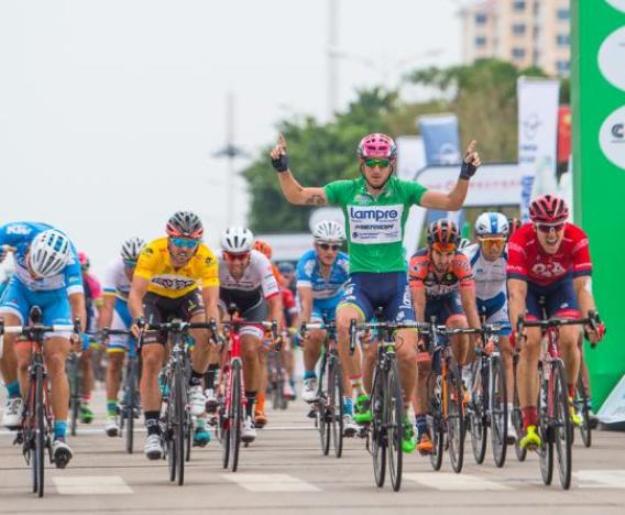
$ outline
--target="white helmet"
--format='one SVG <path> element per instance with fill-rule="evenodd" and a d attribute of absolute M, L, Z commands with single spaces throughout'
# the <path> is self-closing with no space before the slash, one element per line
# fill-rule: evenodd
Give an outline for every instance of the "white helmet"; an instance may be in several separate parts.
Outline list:
<path fill-rule="evenodd" d="M 475 223 L 475 231 L 478 237 L 482 236 L 495 234 L 508 235 L 509 229 L 508 221 L 505 215 L 495 212 L 485 212 L 478 217 Z"/>
<path fill-rule="evenodd" d="M 236 253 L 250 252 L 253 246 L 254 236 L 253 234 L 249 229 L 242 227 L 229 227 L 222 236 L 221 243 L 222 249 L 227 252 Z"/>
<path fill-rule="evenodd" d="M 345 235 L 343 227 L 337 222 L 329 220 L 323 220 L 316 224 L 313 229 L 312 234 L 315 242 L 343 242 L 345 239 Z"/>
<path fill-rule="evenodd" d="M 132 237 L 123 242 L 120 253 L 123 260 L 128 261 L 137 261 L 140 253 L 145 244 L 145 242 L 142 238 L 138 237 Z"/>
<path fill-rule="evenodd" d="M 67 237 L 62 233 L 57 230 L 49 229 L 38 234 L 33 240 L 30 245 L 29 254 L 29 261 L 30 267 L 34 273 L 42 277 L 51 277 L 61 272 L 69 262 L 71 257 L 71 246 Z"/>

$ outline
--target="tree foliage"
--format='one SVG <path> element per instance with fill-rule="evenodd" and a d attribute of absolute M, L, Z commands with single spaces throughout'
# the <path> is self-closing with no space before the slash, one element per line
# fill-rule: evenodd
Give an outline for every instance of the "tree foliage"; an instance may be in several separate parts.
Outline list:
<path fill-rule="evenodd" d="M 358 92 L 357 98 L 330 123 L 322 124 L 312 117 L 284 121 L 278 124 L 278 131 L 283 133 L 288 143 L 289 162 L 296 178 L 304 186 L 321 186 L 333 180 L 356 177 L 359 172 L 354 152 L 361 137 L 370 132 L 387 132 L 391 135 L 414 134 L 416 130 L 415 122 L 419 116 L 432 113 L 453 112 L 458 116 L 462 143 L 477 138 L 481 155 L 484 162 L 516 161 L 518 140 L 516 84 L 519 76 L 546 76 L 539 68 L 519 70 L 509 63 L 493 59 L 485 59 L 470 65 L 415 70 L 406 77 L 407 82 L 426 87 L 434 92 L 434 99 L 417 103 L 400 102 L 397 92 L 375 88 Z M 284 198 L 268 158 L 269 144 L 244 172 L 252 198 L 250 225 L 254 231 L 271 232 L 298 232 L 307 230 L 311 207 L 290 206 Z M 561 102 L 568 102 L 569 90 L 568 80 L 562 83 Z"/>

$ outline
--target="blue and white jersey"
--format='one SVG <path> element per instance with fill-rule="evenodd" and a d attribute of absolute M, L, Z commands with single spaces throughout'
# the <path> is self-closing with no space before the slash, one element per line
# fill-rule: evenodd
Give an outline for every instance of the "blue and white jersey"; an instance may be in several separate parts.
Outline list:
<path fill-rule="evenodd" d="M 507 253 L 506 249 L 496 261 L 487 261 L 482 254 L 481 249 L 479 244 L 472 244 L 461 251 L 469 258 L 475 282 L 476 293 L 476 297 L 482 300 L 487 300 L 495 297 L 501 294 L 506 295 L 506 281 Z"/>
<path fill-rule="evenodd" d="M 104 295 L 112 295 L 116 296 L 122 300 L 126 301 L 131 287 L 131 282 L 126 273 L 126 267 L 122 258 L 118 256 L 109 264 L 104 275 L 103 286 Z"/>
<path fill-rule="evenodd" d="M 349 278 L 349 260 L 348 255 L 342 252 L 338 253 L 336 259 L 331 268 L 329 276 L 326 278 L 321 275 L 321 266 L 315 250 L 311 249 L 302 255 L 297 265 L 296 271 L 297 287 L 308 287 L 312 288 L 313 300 L 319 300 L 332 299 L 340 297 L 344 286 L 347 282 Z"/>
<path fill-rule="evenodd" d="M 14 276 L 19 282 L 29 290 L 35 292 L 53 291 L 63 289 L 67 289 L 67 294 L 84 293 L 80 265 L 75 247 L 71 244 L 71 258 L 69 264 L 57 275 L 40 279 L 34 279 L 28 271 L 25 258 L 32 240 L 41 232 L 55 228 L 47 224 L 35 222 L 15 222 L 0 226 L 0 246 L 7 245 L 14 248 L 15 271 Z"/>

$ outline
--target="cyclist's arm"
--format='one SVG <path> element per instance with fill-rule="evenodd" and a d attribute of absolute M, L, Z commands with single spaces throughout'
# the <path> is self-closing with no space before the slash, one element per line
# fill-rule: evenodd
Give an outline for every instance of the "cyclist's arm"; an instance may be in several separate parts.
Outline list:
<path fill-rule="evenodd" d="M 207 321 L 214 320 L 219 324 L 220 318 L 218 305 L 219 297 L 219 286 L 209 286 L 207 287 L 202 287 L 201 293 L 204 302 Z"/>
<path fill-rule="evenodd" d="M 415 310 L 416 320 L 419 322 L 425 322 L 426 296 L 425 286 L 419 287 L 411 286 L 411 292 L 414 310 Z"/>
<path fill-rule="evenodd" d="M 135 272 L 133 278 L 128 300 L 128 305 L 129 311 L 133 319 L 139 318 L 144 316 L 143 303 L 143 299 L 148 290 L 150 283 L 150 279 L 138 276 Z"/>
<path fill-rule="evenodd" d="M 510 278 L 507 281 L 508 294 L 509 298 L 509 316 L 513 331 L 516 330 L 516 325 L 519 317 L 525 314 L 526 306 L 527 284 L 525 280 Z"/>
<path fill-rule="evenodd" d="M 469 181 L 464 179 L 459 179 L 453 189 L 447 193 L 437 191 L 427 190 L 421 198 L 420 205 L 426 208 L 438 209 L 448 211 L 455 211 L 460 209 L 463 205 L 468 191 Z"/>
<path fill-rule="evenodd" d="M 313 297 L 312 292 L 312 288 L 303 286 L 298 286 L 297 290 L 301 308 L 300 311 L 299 320 L 303 322 L 310 322 L 312 311 Z"/>
<path fill-rule="evenodd" d="M 81 331 L 84 332 L 86 328 L 86 324 L 87 318 L 86 308 L 85 297 L 83 292 L 73 292 L 68 295 L 71 308 L 71 311 L 73 319 L 79 318 L 80 322 Z"/>
<path fill-rule="evenodd" d="M 102 303 L 98 320 L 98 329 L 110 328 L 112 321 L 113 315 L 113 311 L 116 298 L 114 294 L 108 293 L 104 293 Z"/>
<path fill-rule="evenodd" d="M 294 178 L 290 171 L 286 171 L 278 174 L 280 186 L 287 201 L 293 204 L 298 205 L 324 206 L 328 204 L 327 198 L 323 188 L 315 187 L 302 187 Z"/>
<path fill-rule="evenodd" d="M 596 311 L 596 306 L 592 292 L 590 276 L 581 276 L 573 278 L 573 283 L 581 313 L 583 317 L 586 317 L 589 311 Z"/>
<path fill-rule="evenodd" d="M 280 328 L 283 326 L 283 306 L 280 294 L 278 293 L 272 295 L 266 299 L 268 306 L 269 316 L 269 320 L 273 321 L 275 320 Z"/>
<path fill-rule="evenodd" d="M 477 309 L 476 297 L 475 292 L 475 288 L 472 284 L 471 286 L 461 287 L 460 290 L 461 302 L 470 327 L 473 328 L 480 328 L 481 325 Z"/>

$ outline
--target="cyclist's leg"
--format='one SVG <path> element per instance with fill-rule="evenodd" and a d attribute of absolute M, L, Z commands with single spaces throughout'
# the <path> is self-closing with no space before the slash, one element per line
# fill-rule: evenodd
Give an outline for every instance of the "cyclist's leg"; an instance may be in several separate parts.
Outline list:
<path fill-rule="evenodd" d="M 83 341 L 82 352 L 79 359 L 79 365 L 82 375 L 80 389 L 80 415 L 82 423 L 90 423 L 93 419 L 93 413 L 89 405 L 94 385 L 94 375 L 93 371 L 91 341 L 89 336 L 83 335 Z"/>
<path fill-rule="evenodd" d="M 110 420 L 114 420 L 117 413 L 117 404 L 124 360 L 129 347 L 129 336 L 121 335 L 111 335 L 107 345 L 108 366 L 106 372 L 107 414 Z M 131 319 L 126 302 L 118 298 L 115 301 L 111 325 L 111 329 L 118 330 L 126 330 L 130 327 Z"/>
<path fill-rule="evenodd" d="M 445 325 L 450 328 L 469 328 L 468 322 L 458 293 L 453 293 L 443 301 L 445 317 L 440 320 L 445 321 Z M 453 357 L 457 364 L 461 367 L 465 365 L 469 362 L 469 358 L 470 340 L 469 335 L 453 335 L 451 338 L 451 345 Z"/>
<path fill-rule="evenodd" d="M 326 331 L 322 330 L 312 330 L 307 333 L 302 343 L 303 349 L 304 375 L 303 379 L 304 381 L 302 396 L 303 400 L 310 402 L 315 400 L 317 396 L 317 379 L 316 366 L 321 353 L 321 347 L 326 337 Z M 317 307 L 313 300 L 313 308 L 310 320 L 313 323 L 319 323 L 323 321 L 322 313 Z"/>

